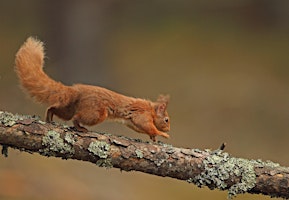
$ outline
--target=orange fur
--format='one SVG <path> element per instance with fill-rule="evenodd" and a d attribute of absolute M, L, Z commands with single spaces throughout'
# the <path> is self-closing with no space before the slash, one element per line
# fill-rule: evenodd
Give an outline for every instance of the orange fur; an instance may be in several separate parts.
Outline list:
<path fill-rule="evenodd" d="M 59 82 L 55 81 L 43 72 L 44 56 L 44 48 L 42 42 L 30 37 L 22 46 L 16 54 L 15 66 L 15 70 L 22 86 L 37 102 L 48 105 L 46 113 L 46 122 L 52 122 L 54 114 L 64 120 L 72 120 L 75 127 L 78 131 L 86 132 L 88 130 L 79 124 L 91 126 L 102 122 L 107 119 L 112 119 L 123 123 L 137 132 L 148 134 L 154 142 L 157 135 L 167 138 L 170 138 L 167 133 L 170 129 L 170 123 L 168 114 L 166 110 L 169 98 L 168 96 L 160 95 L 156 102 L 137 98 L 128 97 L 101 87 L 81 84 L 77 84 L 70 86 L 66 86 Z"/>

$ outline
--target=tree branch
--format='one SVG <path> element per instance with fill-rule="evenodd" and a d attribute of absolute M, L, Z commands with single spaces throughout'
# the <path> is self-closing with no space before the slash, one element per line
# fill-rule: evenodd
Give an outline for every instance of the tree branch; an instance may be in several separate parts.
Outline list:
<path fill-rule="evenodd" d="M 228 190 L 229 198 L 240 193 L 264 194 L 273 197 L 289 198 L 289 168 L 279 166 L 279 164 L 268 161 L 264 162 L 260 160 L 250 160 L 233 157 L 219 149 L 214 151 L 206 150 L 179 148 L 167 144 L 144 142 L 120 136 L 96 133 L 97 132 L 83 133 L 75 132 L 72 128 L 57 124 L 49 124 L 41 121 L 36 117 L 16 115 L 9 113 L 0 111 L 0 143 L 3 147 L 2 154 L 8 154 L 7 147 L 9 147 L 32 153 L 38 153 L 44 156 L 51 156 L 60 157 L 64 159 L 75 159 L 94 163 L 98 166 L 108 168 L 113 167 L 128 171 L 134 170 L 154 175 L 178 179 L 193 183 L 200 187 L 206 186 L 212 189 Z"/>

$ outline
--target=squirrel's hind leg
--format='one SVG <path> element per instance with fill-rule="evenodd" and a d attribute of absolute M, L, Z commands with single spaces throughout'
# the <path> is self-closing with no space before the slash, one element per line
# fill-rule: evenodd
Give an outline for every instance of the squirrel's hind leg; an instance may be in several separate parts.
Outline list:
<path fill-rule="evenodd" d="M 52 122 L 54 114 L 55 115 L 59 117 L 59 118 L 64 120 L 67 121 L 71 119 L 74 115 L 75 111 L 74 104 L 69 104 L 65 106 L 60 106 L 59 104 L 55 104 L 47 108 L 45 118 L 46 122 Z"/>
<path fill-rule="evenodd" d="M 50 107 L 48 108 L 47 108 L 45 116 L 45 121 L 49 123 L 51 123 L 53 119 L 54 111 L 53 112 L 54 108 L 55 107 Z"/>

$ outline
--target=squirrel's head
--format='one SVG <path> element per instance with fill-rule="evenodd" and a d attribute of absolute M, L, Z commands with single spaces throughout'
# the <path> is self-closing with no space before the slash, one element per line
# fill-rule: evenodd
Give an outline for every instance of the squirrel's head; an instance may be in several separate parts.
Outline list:
<path fill-rule="evenodd" d="M 154 106 L 155 110 L 156 116 L 154 119 L 154 123 L 156 127 L 159 131 L 168 132 L 170 129 L 170 119 L 167 111 L 167 107 L 169 99 L 169 96 L 167 95 L 159 95 L 159 96 Z"/>

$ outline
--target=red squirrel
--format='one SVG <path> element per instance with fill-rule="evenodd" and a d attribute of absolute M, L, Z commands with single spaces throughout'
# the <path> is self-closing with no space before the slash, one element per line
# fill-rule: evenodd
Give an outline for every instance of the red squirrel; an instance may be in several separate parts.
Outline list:
<path fill-rule="evenodd" d="M 30 36 L 17 52 L 15 62 L 15 69 L 23 89 L 37 102 L 48 105 L 45 117 L 46 122 L 52 122 L 54 114 L 65 121 L 72 120 L 74 127 L 81 132 L 89 131 L 81 125 L 93 126 L 100 123 L 107 119 L 113 119 L 126 125 L 130 128 L 140 133 L 144 133 L 149 135 L 150 139 L 156 142 L 156 136 L 169 137 L 167 133 L 170 129 L 170 120 L 167 111 L 169 96 L 160 95 L 155 103 L 151 101 L 138 98 L 129 97 L 98 86 L 79 84 L 75 84 L 71 86 L 67 86 L 50 78 L 43 70 L 44 60 L 44 46 L 42 42 Z"/>

